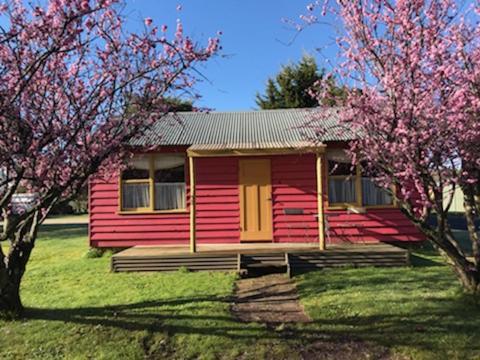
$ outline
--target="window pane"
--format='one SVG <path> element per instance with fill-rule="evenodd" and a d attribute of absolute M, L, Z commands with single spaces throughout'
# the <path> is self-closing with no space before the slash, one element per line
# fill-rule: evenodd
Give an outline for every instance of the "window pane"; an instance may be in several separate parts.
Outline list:
<path fill-rule="evenodd" d="M 337 162 L 329 159 L 328 163 L 328 167 L 329 175 L 337 176 L 344 176 L 355 175 L 356 173 L 355 167 L 350 163 L 344 162 Z"/>
<path fill-rule="evenodd" d="M 186 188 L 185 183 L 181 182 L 182 183 L 155 183 L 155 210 L 164 210 L 185 209 L 186 207 L 185 201 L 186 197 Z"/>
<path fill-rule="evenodd" d="M 123 209 L 147 208 L 150 206 L 149 183 L 143 183 L 133 184 L 124 183 L 122 186 L 122 205 Z"/>
<path fill-rule="evenodd" d="M 355 177 L 350 177 L 347 179 L 329 179 L 329 190 L 328 195 L 330 204 L 335 203 L 355 203 L 356 201 L 355 181 Z"/>
<path fill-rule="evenodd" d="M 377 186 L 371 178 L 362 177 L 362 202 L 364 206 L 385 205 L 392 205 L 393 201 L 392 197 L 383 189 Z"/>
<path fill-rule="evenodd" d="M 122 180 L 139 179 L 149 179 L 149 171 L 150 165 L 148 156 L 137 156 L 131 160 L 129 164 L 127 169 L 122 172 Z"/>
<path fill-rule="evenodd" d="M 185 182 L 185 178 L 184 167 L 183 165 L 172 168 L 166 169 L 155 170 L 154 177 L 156 183 L 176 183 L 180 182 L 184 183 Z"/>
<path fill-rule="evenodd" d="M 165 210 L 186 209 L 186 200 L 185 167 L 185 157 L 181 154 L 162 154 L 155 157 L 154 165 L 155 167 L 154 175 L 155 191 L 155 200 L 154 205 L 156 210 Z"/>
<path fill-rule="evenodd" d="M 182 154 L 160 154 L 155 156 L 154 163 L 155 170 L 177 168 L 175 167 L 183 166 L 185 163 L 185 156 Z"/>

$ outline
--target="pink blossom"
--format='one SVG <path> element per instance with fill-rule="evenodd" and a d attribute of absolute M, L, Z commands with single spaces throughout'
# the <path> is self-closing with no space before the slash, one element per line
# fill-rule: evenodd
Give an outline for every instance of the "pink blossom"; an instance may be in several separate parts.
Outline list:
<path fill-rule="evenodd" d="M 343 26 L 337 38 L 339 64 L 332 74 L 350 85 L 345 102 L 339 111 L 340 127 L 343 131 L 355 129 L 361 136 L 351 143 L 350 152 L 356 155 L 355 161 L 376 174 L 377 184 L 384 187 L 394 183 L 398 188 L 397 196 L 404 212 L 422 228 L 438 232 L 427 223 L 428 214 L 445 215 L 448 208 L 448 190 L 459 185 L 465 194 L 480 198 L 480 49 L 480 13 L 471 12 L 471 7 L 457 7 L 455 0 L 410 1 L 404 0 L 394 2 L 394 7 L 390 2 L 371 0 L 361 1 L 326 1 L 321 6 Z M 308 4 L 306 15 L 301 15 L 300 30 L 317 20 L 311 12 L 321 3 L 316 1 L 313 7 Z M 321 101 L 329 92 L 316 90 L 323 89 L 329 84 L 325 82 L 311 92 Z M 480 261 L 473 263 L 463 259 L 471 271 L 480 272 Z M 473 216 L 478 218 L 480 211 L 479 204 L 465 198 L 474 210 Z M 429 236 L 445 251 L 445 243 L 438 240 L 448 233 L 447 228 L 439 237 Z M 480 260 L 480 243 L 476 243 L 477 255 Z M 473 6 L 478 12 L 480 5 L 478 1 Z"/>
<path fill-rule="evenodd" d="M 144 19 L 144 22 L 146 26 L 150 26 L 151 25 L 153 21 L 152 18 L 148 17 Z"/>
<path fill-rule="evenodd" d="M 218 48 L 218 39 L 211 39 L 205 45 L 183 35 L 183 24 L 179 22 L 174 36 L 167 40 L 165 33 L 157 34 L 156 28 L 149 28 L 140 33 L 129 33 L 117 0 L 50 0 L 33 2 L 35 6 L 21 0 L 7 0 L 0 5 L 6 31 L 0 33 L 0 59 L 3 69 L 0 73 L 0 91 L 2 95 L 0 106 L 0 169 L 8 174 L 10 187 L 0 183 L 0 210 L 11 211 L 10 191 L 15 191 L 20 184 L 38 195 L 38 201 L 32 209 L 19 215 L 18 221 L 28 223 L 36 212 L 44 219 L 52 206 L 61 201 L 67 201 L 84 188 L 89 178 L 103 173 L 110 167 L 119 168 L 128 153 L 128 141 L 160 119 L 167 108 L 162 100 L 175 91 L 193 92 L 197 77 L 194 68 L 214 55 Z M 132 94 L 155 94 L 144 99 Z M 150 26 L 153 20 L 146 18 L 145 25 Z M 17 232 L 19 228 L 12 225 L 12 231 Z M 127 106 L 135 111 L 126 111 Z M 15 239 L 10 232 L 9 239 Z"/>
<path fill-rule="evenodd" d="M 88 0 L 82 0 L 80 6 L 81 10 L 86 11 L 90 10 L 90 5 Z"/>

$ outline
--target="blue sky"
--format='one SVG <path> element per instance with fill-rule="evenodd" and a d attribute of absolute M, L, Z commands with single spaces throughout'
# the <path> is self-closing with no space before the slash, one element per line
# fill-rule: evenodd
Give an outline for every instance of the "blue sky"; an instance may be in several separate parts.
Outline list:
<path fill-rule="evenodd" d="M 125 12 L 131 27 L 143 25 L 143 18 L 151 17 L 156 24 L 167 24 L 172 31 L 178 17 L 184 24 L 185 32 L 197 40 L 204 41 L 218 31 L 222 31 L 222 53 L 226 57 L 217 57 L 199 69 L 210 81 L 198 84 L 197 88 L 203 99 L 196 105 L 209 107 L 218 110 L 247 110 L 256 108 L 255 95 L 257 91 L 263 91 L 267 78 L 277 72 L 283 64 L 298 60 L 305 52 L 316 55 L 320 67 L 326 65 L 325 58 L 334 59 L 335 51 L 330 45 L 334 34 L 332 27 L 318 25 L 305 30 L 289 45 L 295 34 L 294 30 L 281 21 L 283 17 L 297 20 L 299 15 L 306 12 L 307 0 L 186 0 L 182 1 L 160 0 L 127 0 L 128 6 Z M 318 55 L 314 50 L 318 47 L 322 47 L 322 56 Z M 178 4 L 182 4 L 182 9 L 179 13 L 176 8 Z"/>

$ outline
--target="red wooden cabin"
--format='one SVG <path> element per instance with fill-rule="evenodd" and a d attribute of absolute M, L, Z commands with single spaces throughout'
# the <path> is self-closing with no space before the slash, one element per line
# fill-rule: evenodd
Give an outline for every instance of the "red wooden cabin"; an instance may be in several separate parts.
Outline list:
<path fill-rule="evenodd" d="M 126 171 L 113 173 L 109 180 L 93 179 L 90 185 L 90 244 L 95 247 L 129 247 L 137 245 L 186 245 L 194 252 L 198 244 L 287 243 L 317 244 L 320 250 L 331 244 L 346 243 L 415 242 L 423 240 L 423 236 L 395 205 L 390 196 L 376 186 L 359 168 L 353 173 L 343 150 L 353 135 L 334 131 L 337 118 L 335 109 L 322 109 L 322 120 L 324 127 L 333 129 L 322 134 L 322 143 L 316 144 L 306 141 L 317 136 L 314 127 L 304 126 L 311 116 L 310 110 L 279 110 L 219 113 L 182 113 L 161 119 L 148 133 L 132 142 L 137 154 Z"/>

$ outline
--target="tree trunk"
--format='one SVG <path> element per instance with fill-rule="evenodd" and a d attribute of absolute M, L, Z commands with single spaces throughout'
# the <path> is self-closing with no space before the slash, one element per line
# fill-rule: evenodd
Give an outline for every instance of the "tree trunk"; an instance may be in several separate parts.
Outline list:
<path fill-rule="evenodd" d="M 480 272 L 477 265 L 473 262 L 469 260 L 466 254 L 454 237 L 446 218 L 446 213 L 438 214 L 437 212 L 437 224 L 436 228 L 432 228 L 427 222 L 416 222 L 417 226 L 424 232 L 430 242 L 434 244 L 439 251 L 448 261 L 448 262 L 456 274 L 458 279 L 463 287 L 464 291 L 477 297 L 480 297 Z"/>
<path fill-rule="evenodd" d="M 23 307 L 20 296 L 20 286 L 26 267 L 29 258 L 33 247 L 33 243 L 29 241 L 20 241 L 12 245 L 9 252 L 0 266 L 0 317 L 9 319 L 21 317 L 23 313 Z"/>
<path fill-rule="evenodd" d="M 0 278 L 1 276 L 0 285 L 0 317 L 9 319 L 16 318 L 20 317 L 23 312 L 23 306 L 20 297 L 20 282 L 16 281 L 16 279 L 11 279 L 7 274 L 8 270 L 2 268 Z"/>
<path fill-rule="evenodd" d="M 478 298 L 480 298 L 480 279 L 479 274 L 475 272 L 476 273 L 472 273 L 471 279 L 468 284 L 467 287 L 467 292 L 472 294 L 473 295 Z"/>
<path fill-rule="evenodd" d="M 475 219 L 478 214 L 476 214 L 476 207 L 474 194 L 471 187 L 466 187 L 463 189 L 464 195 L 464 200 L 465 216 L 467 224 L 467 228 L 472 245 L 472 249 L 474 261 L 476 267 L 480 272 L 480 237 L 477 231 L 475 223 Z"/>
<path fill-rule="evenodd" d="M 480 296 L 480 274 L 474 263 L 469 260 L 464 253 L 459 253 L 456 247 L 451 245 L 457 241 L 448 230 L 444 236 L 447 241 L 443 240 L 442 243 L 441 250 L 448 259 L 463 287 L 466 292 L 476 296 Z"/>
<path fill-rule="evenodd" d="M 466 269 L 455 264 L 453 264 L 454 269 L 458 276 L 466 293 L 473 295 L 478 298 L 480 298 L 480 273 L 474 269 Z"/>

